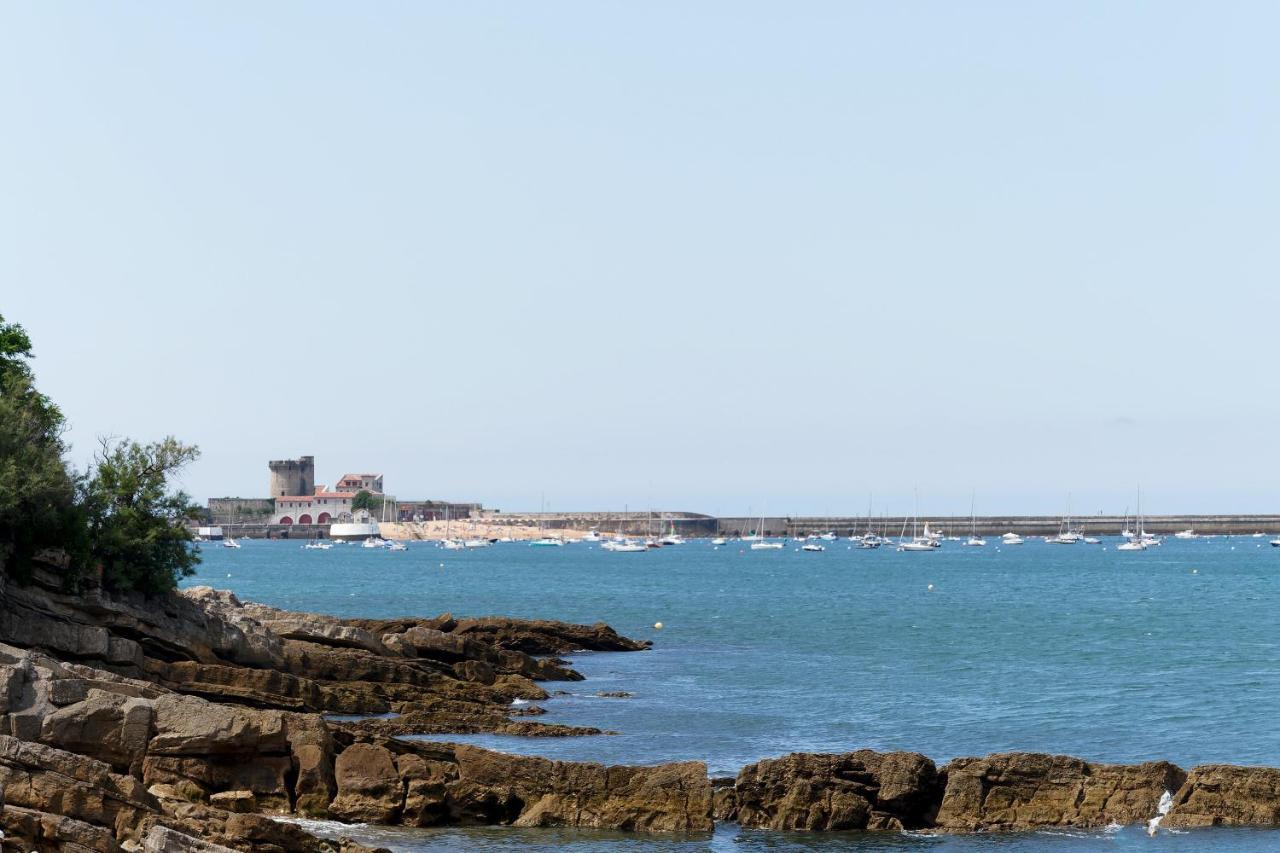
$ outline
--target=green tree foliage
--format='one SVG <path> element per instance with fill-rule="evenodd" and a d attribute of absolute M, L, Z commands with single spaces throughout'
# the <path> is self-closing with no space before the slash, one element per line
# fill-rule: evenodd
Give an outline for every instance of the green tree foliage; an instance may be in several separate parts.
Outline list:
<path fill-rule="evenodd" d="M 199 450 L 170 438 L 144 445 L 136 442 L 104 440 L 91 477 L 86 481 L 83 492 L 93 559 L 101 566 L 103 586 L 113 590 L 136 590 L 154 594 L 174 589 L 181 577 L 192 574 L 199 561 L 189 530 L 181 523 L 199 511 L 183 492 L 169 492 L 168 479 L 199 456 Z"/>
<path fill-rule="evenodd" d="M 65 463 L 64 418 L 56 406 L 34 388 L 29 360 L 32 356 L 29 337 L 19 324 L 6 323 L 0 315 L 0 563 L 8 563 L 8 571 L 20 580 L 29 579 L 33 558 L 41 549 L 58 547 L 68 551 L 73 559 L 83 562 L 88 549 L 82 509 L 76 502 L 78 479 Z"/>
<path fill-rule="evenodd" d="M 352 511 L 357 512 L 361 510 L 366 510 L 372 513 L 376 512 L 381 506 L 381 498 L 372 494 L 367 490 L 361 490 L 356 493 L 352 500 Z"/>
<path fill-rule="evenodd" d="M 35 556 L 43 549 L 60 549 L 69 555 L 71 568 L 62 581 L 74 589 L 91 570 L 101 567 L 103 585 L 110 589 L 157 593 L 173 589 L 181 577 L 191 574 L 199 560 L 184 522 L 193 511 L 186 494 L 169 492 L 169 478 L 198 456 L 198 450 L 170 438 L 144 446 L 132 441 L 105 441 L 92 470 L 86 475 L 77 474 L 66 463 L 65 419 L 55 404 L 35 389 L 30 362 L 33 348 L 24 328 L 0 318 L 0 564 L 20 582 L 30 579 Z"/>

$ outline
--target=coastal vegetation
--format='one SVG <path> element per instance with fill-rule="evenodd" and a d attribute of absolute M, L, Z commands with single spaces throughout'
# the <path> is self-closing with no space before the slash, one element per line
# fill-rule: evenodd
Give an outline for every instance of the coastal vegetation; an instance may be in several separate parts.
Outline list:
<path fill-rule="evenodd" d="M 363 510 L 372 513 L 376 511 L 380 505 L 381 498 L 375 497 L 372 493 L 367 490 L 361 490 L 353 497 L 351 507 L 353 512 L 357 512 Z"/>
<path fill-rule="evenodd" d="M 179 579 L 191 573 L 200 558 L 182 521 L 190 515 L 193 506 L 185 493 L 170 491 L 170 478 L 198 456 L 199 450 L 170 437 L 144 445 L 128 439 L 104 439 L 89 471 L 77 471 L 67 459 L 66 419 L 56 403 L 36 389 L 30 363 L 34 355 L 31 341 L 23 326 L 0 317 L 0 557 L 16 580 L 30 580 L 37 557 L 53 549 L 66 557 L 52 562 L 63 567 L 61 580 L 67 588 L 77 588 L 93 572 L 107 589 L 158 593 L 174 589 Z"/>

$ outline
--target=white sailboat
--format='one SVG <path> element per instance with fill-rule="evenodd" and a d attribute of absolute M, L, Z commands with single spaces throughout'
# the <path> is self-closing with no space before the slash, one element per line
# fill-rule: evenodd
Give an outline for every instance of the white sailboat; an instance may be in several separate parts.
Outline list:
<path fill-rule="evenodd" d="M 784 546 L 783 541 L 771 541 L 766 538 L 764 534 L 764 516 L 762 515 L 755 535 L 754 540 L 750 546 L 751 550 L 781 550 Z"/>
<path fill-rule="evenodd" d="M 985 539 L 978 536 L 976 530 L 976 489 L 971 494 L 971 533 L 965 544 L 971 547 L 983 547 L 987 544 Z"/>
<path fill-rule="evenodd" d="M 1131 535 L 1122 543 L 1117 546 L 1117 550 L 1129 552 L 1134 551 L 1144 551 L 1150 546 L 1143 530 L 1141 510 L 1141 502 L 1140 489 L 1139 487 L 1137 501 L 1137 508 L 1135 518 L 1135 525 L 1138 533 Z"/>
<path fill-rule="evenodd" d="M 925 536 L 917 536 L 918 518 L 918 494 L 913 512 L 912 527 L 912 537 L 911 541 L 905 541 L 905 520 L 903 530 L 903 535 L 900 540 L 897 550 L 903 552 L 920 552 L 936 550 L 941 546 L 935 536 L 930 535 L 927 521 L 925 527 Z"/>
<path fill-rule="evenodd" d="M 1067 510 L 1059 531 L 1058 536 L 1046 538 L 1046 541 L 1052 544 L 1077 544 L 1083 541 L 1084 537 L 1079 531 L 1072 528 L 1071 507 L 1071 497 L 1069 493 L 1067 503 Z"/>

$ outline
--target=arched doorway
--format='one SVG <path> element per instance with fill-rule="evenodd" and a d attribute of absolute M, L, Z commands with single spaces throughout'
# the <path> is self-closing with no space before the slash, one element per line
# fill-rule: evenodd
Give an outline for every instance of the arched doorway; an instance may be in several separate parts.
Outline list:
<path fill-rule="evenodd" d="M 326 512 L 321 512 L 317 519 L 317 524 L 323 524 L 330 523 L 331 519 L 331 515 Z"/>
<path fill-rule="evenodd" d="M 299 524 L 308 525 L 312 524 L 312 517 L 308 514 L 304 514 L 299 517 L 298 522 Z"/>
<path fill-rule="evenodd" d="M 280 519 L 278 523 L 282 525 L 291 525 L 294 523 L 292 518 L 288 516 L 285 516 Z"/>

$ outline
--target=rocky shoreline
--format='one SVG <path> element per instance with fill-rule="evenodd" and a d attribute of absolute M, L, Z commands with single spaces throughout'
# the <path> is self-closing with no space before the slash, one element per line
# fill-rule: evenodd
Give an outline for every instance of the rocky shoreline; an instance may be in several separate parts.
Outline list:
<path fill-rule="evenodd" d="M 539 723 L 545 682 L 582 680 L 562 656 L 576 650 L 642 651 L 650 644 L 622 637 L 607 626 L 507 619 L 337 619 L 240 602 L 234 595 L 202 586 L 159 598 L 60 593 L 53 574 L 21 587 L 0 578 L 0 850 L 365 851 L 357 842 L 321 839 L 276 816 L 415 826 L 462 825 L 570 826 L 645 832 L 709 833 L 717 820 L 773 830 L 911 830 L 979 832 L 1144 823 L 1156 817 L 1166 791 L 1173 796 L 1163 826 L 1280 825 L 1280 769 L 1216 765 L 1184 770 L 1166 762 L 1116 766 L 1029 752 L 956 759 L 941 767 L 917 753 L 794 754 L 749 765 L 733 779 L 710 779 L 701 761 L 630 768 L 517 756 L 461 745 L 400 740 L 398 735 L 494 732 L 546 737 L 599 734 L 598 730 Z"/>

